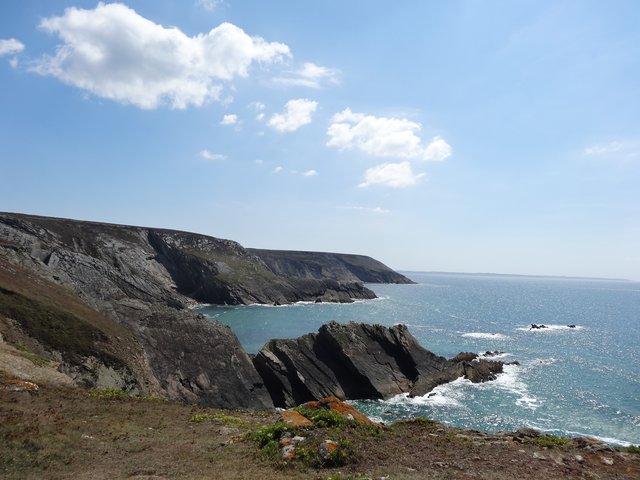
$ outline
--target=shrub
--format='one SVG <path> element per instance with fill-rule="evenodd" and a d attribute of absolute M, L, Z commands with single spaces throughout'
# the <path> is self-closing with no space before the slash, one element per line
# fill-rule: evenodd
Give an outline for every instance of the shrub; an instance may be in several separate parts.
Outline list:
<path fill-rule="evenodd" d="M 527 438 L 526 442 L 540 447 L 544 447 L 551 448 L 568 444 L 570 441 L 570 439 L 565 437 L 560 437 L 553 435 L 545 434 L 537 437 Z"/>
<path fill-rule="evenodd" d="M 343 427 L 348 421 L 338 412 L 333 410 L 315 409 L 304 407 L 298 407 L 293 409 L 314 423 L 314 426 L 322 428 L 327 427 Z"/>

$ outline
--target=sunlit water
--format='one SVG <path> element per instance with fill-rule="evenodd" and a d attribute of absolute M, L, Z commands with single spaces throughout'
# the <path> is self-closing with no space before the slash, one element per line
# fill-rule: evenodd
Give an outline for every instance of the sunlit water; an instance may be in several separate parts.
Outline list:
<path fill-rule="evenodd" d="M 314 331 L 330 320 L 341 322 L 355 321 L 391 325 L 405 323 L 423 346 L 440 355 L 451 357 L 461 351 L 481 352 L 498 350 L 506 353 L 500 357 L 505 361 L 518 360 L 521 366 L 508 366 L 496 381 L 476 385 L 462 379 L 436 388 L 433 395 L 411 399 L 401 396 L 385 401 L 358 401 L 357 406 L 370 416 L 385 422 L 423 415 L 455 426 L 491 431 L 512 430 L 522 427 L 532 427 L 551 433 L 572 436 L 588 435 L 621 445 L 640 443 L 640 283 L 631 282 L 468 275 L 411 273 L 410 277 L 419 283 L 415 285 L 368 285 L 381 298 L 349 304 L 299 304 L 279 307 L 259 306 L 224 307 L 216 306 L 202 307 L 202 312 L 229 325 L 249 352 L 256 353 L 270 338 L 290 338 Z M 531 323 L 548 325 L 548 329 L 530 330 Z"/>

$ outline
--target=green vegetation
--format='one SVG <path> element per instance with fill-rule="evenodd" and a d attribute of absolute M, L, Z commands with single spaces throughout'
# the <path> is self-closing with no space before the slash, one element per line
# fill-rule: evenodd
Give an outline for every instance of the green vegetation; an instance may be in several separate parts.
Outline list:
<path fill-rule="evenodd" d="M 314 426 L 321 428 L 328 427 L 342 427 L 346 425 L 347 421 L 339 412 L 333 410 L 313 409 L 305 407 L 298 407 L 293 409 L 314 423 Z"/>
<path fill-rule="evenodd" d="M 35 366 L 43 367 L 49 364 L 49 359 L 43 356 L 33 353 L 29 348 L 22 344 L 19 344 L 14 347 L 25 355 L 24 356 L 32 362 Z"/>
<path fill-rule="evenodd" d="M 636 445 L 632 445 L 628 447 L 627 448 L 627 452 L 631 453 L 640 454 L 640 446 Z"/>
<path fill-rule="evenodd" d="M 279 422 L 272 425 L 263 426 L 252 436 L 259 449 L 263 449 L 270 443 L 274 441 L 277 443 L 283 434 L 283 433 L 288 432 L 295 433 L 295 429 L 284 423 Z"/>
<path fill-rule="evenodd" d="M 130 400 L 150 402 L 156 402 L 160 403 L 169 401 L 163 398 L 154 396 L 142 396 L 132 395 L 122 390 L 115 388 L 109 389 L 90 389 L 87 391 L 87 395 L 94 398 L 124 400 Z"/>
<path fill-rule="evenodd" d="M 195 423 L 214 422 L 226 424 L 233 424 L 244 427 L 248 427 L 248 423 L 240 418 L 226 415 L 221 413 L 200 413 L 192 416 L 189 420 L 189 422 Z"/>
<path fill-rule="evenodd" d="M 545 434 L 537 437 L 529 438 L 526 441 L 526 443 L 536 445 L 540 447 L 544 447 L 551 448 L 568 444 L 571 440 L 568 438 Z"/>
<path fill-rule="evenodd" d="M 43 344 L 61 352 L 71 359 L 78 360 L 77 357 L 98 356 L 107 364 L 119 364 L 120 362 L 112 356 L 96 347 L 96 342 L 105 341 L 106 337 L 103 332 L 74 315 L 50 305 L 44 304 L 26 297 L 18 293 L 0 287 L 0 313 L 17 321 L 29 336 L 33 337 Z"/>

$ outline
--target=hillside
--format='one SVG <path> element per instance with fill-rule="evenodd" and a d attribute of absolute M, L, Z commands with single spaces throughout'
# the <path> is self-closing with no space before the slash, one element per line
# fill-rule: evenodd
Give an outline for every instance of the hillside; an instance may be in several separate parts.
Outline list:
<path fill-rule="evenodd" d="M 76 384 L 165 397 L 223 407 L 270 408 L 273 404 L 261 378 L 231 330 L 220 322 L 207 320 L 189 308 L 200 302 L 224 304 L 284 304 L 302 300 L 340 302 L 376 297 L 357 277 L 341 275 L 300 277 L 272 270 L 262 259 L 233 241 L 185 232 L 5 213 L 0 213 L 0 332 L 9 343 L 26 349 L 38 358 L 57 363 L 59 371 Z"/>

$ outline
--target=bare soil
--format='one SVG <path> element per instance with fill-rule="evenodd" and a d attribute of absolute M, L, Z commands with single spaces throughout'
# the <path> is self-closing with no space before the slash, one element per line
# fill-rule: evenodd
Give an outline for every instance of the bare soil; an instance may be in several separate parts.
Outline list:
<path fill-rule="evenodd" d="M 494 435 L 448 428 L 434 422 L 417 421 L 397 423 L 379 430 L 349 426 L 339 433 L 350 441 L 350 452 L 343 466 L 331 468 L 312 467 L 299 460 L 284 462 L 279 455 L 269 457 L 259 449 L 252 437 L 257 430 L 278 421 L 278 412 L 225 411 L 155 399 L 117 398 L 95 398 L 82 389 L 58 385 L 40 385 L 38 392 L 10 391 L 7 387 L 9 374 L 0 372 L 0 478 L 9 479 L 261 479 L 469 479 L 640 479 L 640 455 L 600 444 L 582 448 L 575 443 L 547 448 L 520 439 L 511 434 Z M 302 434 L 325 438 L 335 435 L 335 430 L 307 426 Z M 192 416 L 210 414 L 212 421 L 194 422 Z"/>

